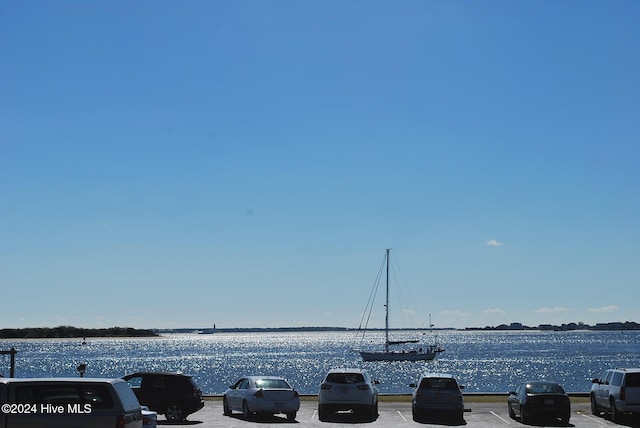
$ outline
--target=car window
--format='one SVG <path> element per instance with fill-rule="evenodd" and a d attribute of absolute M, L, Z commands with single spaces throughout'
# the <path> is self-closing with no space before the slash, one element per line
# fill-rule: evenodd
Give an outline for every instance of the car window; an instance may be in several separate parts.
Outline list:
<path fill-rule="evenodd" d="M 331 383 L 344 384 L 348 384 L 359 383 L 364 382 L 364 376 L 360 373 L 330 373 L 327 377 L 326 381 Z"/>
<path fill-rule="evenodd" d="M 145 381 L 145 385 L 148 387 L 156 388 L 161 389 L 166 388 L 166 380 L 164 376 L 153 376 L 149 379 L 148 377 Z"/>
<path fill-rule="evenodd" d="M 561 394 L 565 392 L 559 385 L 553 384 L 532 384 L 527 386 L 527 391 L 535 394 L 554 393 L 559 393 Z"/>
<path fill-rule="evenodd" d="M 617 386 L 621 386 L 622 382 L 623 374 L 622 372 L 615 372 L 613 375 L 611 382 L 612 385 Z"/>
<path fill-rule="evenodd" d="M 257 388 L 278 389 L 291 389 L 290 385 L 284 380 L 280 379 L 259 379 L 255 381 L 255 383 Z"/>
<path fill-rule="evenodd" d="M 610 384 L 613 373 L 612 371 L 608 371 L 606 375 L 605 383 L 608 384 Z"/>
<path fill-rule="evenodd" d="M 640 387 L 640 373 L 627 373 L 625 379 L 625 386 L 628 387 Z"/>
<path fill-rule="evenodd" d="M 142 377 L 138 376 L 130 378 L 126 381 L 132 389 L 133 388 L 140 388 L 142 383 Z"/>
<path fill-rule="evenodd" d="M 51 404 L 55 405 L 78 404 L 91 404 L 93 409 L 109 408 L 113 408 L 113 401 L 107 385 L 87 385 L 78 386 L 74 385 L 22 385 L 16 387 L 16 397 L 19 402 L 38 404 Z"/>
<path fill-rule="evenodd" d="M 249 387 L 249 380 L 247 379 L 243 379 L 242 383 L 240 384 L 239 389 L 248 389 Z"/>
<path fill-rule="evenodd" d="M 450 378 L 424 378 L 420 385 L 420 389 L 457 389 L 457 384 L 455 380 Z"/>

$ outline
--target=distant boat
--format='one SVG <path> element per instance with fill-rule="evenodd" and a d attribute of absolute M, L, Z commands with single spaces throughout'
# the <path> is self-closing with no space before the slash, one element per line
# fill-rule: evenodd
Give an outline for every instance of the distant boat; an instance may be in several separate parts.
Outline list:
<path fill-rule="evenodd" d="M 389 340 L 389 276 L 390 254 L 390 249 L 386 249 L 384 262 L 386 270 L 386 293 L 385 316 L 385 338 L 384 349 L 380 351 L 359 351 L 363 361 L 418 361 L 433 360 L 438 353 L 444 352 L 444 349 L 436 342 L 432 344 L 420 345 L 418 349 L 400 350 L 392 350 L 390 346 L 411 343 L 418 343 L 419 339 L 403 340 Z M 430 328 L 433 326 L 430 321 Z"/>
<path fill-rule="evenodd" d="M 198 331 L 198 334 L 214 334 L 216 331 L 216 325 L 214 324 L 212 329 L 207 329 Z"/>

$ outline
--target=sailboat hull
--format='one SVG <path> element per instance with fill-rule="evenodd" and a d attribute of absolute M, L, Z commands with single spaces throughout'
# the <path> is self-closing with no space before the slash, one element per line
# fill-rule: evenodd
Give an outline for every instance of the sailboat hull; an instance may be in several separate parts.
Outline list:
<path fill-rule="evenodd" d="M 425 361 L 432 360 L 436 357 L 436 352 L 422 352 L 422 353 L 413 351 L 411 352 L 373 352 L 359 351 L 363 361 Z"/>

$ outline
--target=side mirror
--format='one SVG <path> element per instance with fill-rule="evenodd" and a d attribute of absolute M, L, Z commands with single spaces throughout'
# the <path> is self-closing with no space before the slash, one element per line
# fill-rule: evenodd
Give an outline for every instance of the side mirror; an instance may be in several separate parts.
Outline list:
<path fill-rule="evenodd" d="M 592 383 L 598 383 L 599 385 L 600 381 L 598 378 L 594 378 L 593 380 L 592 378 Z"/>
<path fill-rule="evenodd" d="M 379 380 L 375 380 L 374 379 L 373 384 L 376 385 L 380 384 L 380 381 Z"/>
<path fill-rule="evenodd" d="M 414 388 L 418 387 L 417 386 L 417 384 L 413 383 L 412 382 L 409 386 L 409 387 Z"/>
<path fill-rule="evenodd" d="M 509 391 L 508 394 L 511 395 L 517 395 L 515 391 Z"/>
<path fill-rule="evenodd" d="M 464 389 L 466 387 L 463 385 L 459 385 L 460 390 L 461 389 Z"/>

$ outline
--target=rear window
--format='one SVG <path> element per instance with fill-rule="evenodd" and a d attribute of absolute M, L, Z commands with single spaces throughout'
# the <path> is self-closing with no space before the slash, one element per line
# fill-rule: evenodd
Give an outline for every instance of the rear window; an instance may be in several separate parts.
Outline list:
<path fill-rule="evenodd" d="M 527 393 L 542 394 L 549 393 L 560 394 L 564 394 L 564 390 L 560 386 L 556 384 L 532 384 L 527 386 Z"/>
<path fill-rule="evenodd" d="M 291 389 L 289 384 L 286 381 L 278 379 L 260 379 L 255 381 L 256 387 L 260 388 L 275 389 Z"/>
<path fill-rule="evenodd" d="M 449 378 L 426 378 L 421 381 L 420 388 L 423 389 L 458 389 L 457 383 L 455 379 Z"/>
<path fill-rule="evenodd" d="M 640 387 L 640 373 L 627 373 L 625 382 L 625 386 L 628 387 Z"/>
<path fill-rule="evenodd" d="M 329 373 L 326 379 L 326 382 L 334 383 L 339 384 L 347 384 L 360 383 L 365 381 L 363 375 L 359 373 Z"/>
<path fill-rule="evenodd" d="M 109 389 L 106 385 L 98 385 L 84 384 L 80 385 L 64 384 L 46 384 L 44 385 L 18 385 L 16 388 L 16 399 L 18 403 L 51 404 L 56 405 L 79 404 L 90 404 L 93 409 L 109 409 L 113 407 L 113 401 Z"/>
<path fill-rule="evenodd" d="M 617 386 L 621 386 L 622 382 L 623 374 L 622 372 L 615 372 L 612 378 L 611 383 L 612 385 Z"/>

